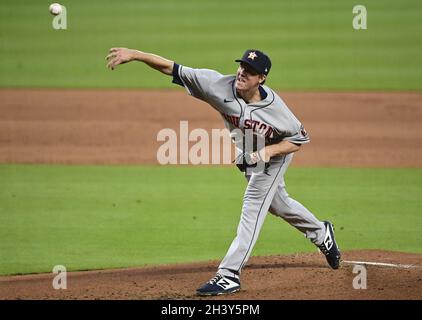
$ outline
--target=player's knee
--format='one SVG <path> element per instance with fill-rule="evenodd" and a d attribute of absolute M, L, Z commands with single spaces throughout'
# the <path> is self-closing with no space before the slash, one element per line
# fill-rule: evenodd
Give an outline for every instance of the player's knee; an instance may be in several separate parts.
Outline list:
<path fill-rule="evenodd" d="M 278 201 L 274 203 L 270 206 L 270 213 L 271 213 L 276 216 L 283 218 L 287 217 L 293 214 L 295 214 L 294 213 L 291 206 L 290 205 L 291 201 L 289 197 L 287 197 L 282 199 L 282 201 Z"/>
<path fill-rule="evenodd" d="M 289 214 L 288 213 L 285 207 L 270 207 L 270 213 L 274 215 L 282 218 Z"/>
<path fill-rule="evenodd" d="M 282 214 L 281 211 L 274 207 L 270 207 L 269 210 L 270 213 L 276 216 L 281 217 Z"/>

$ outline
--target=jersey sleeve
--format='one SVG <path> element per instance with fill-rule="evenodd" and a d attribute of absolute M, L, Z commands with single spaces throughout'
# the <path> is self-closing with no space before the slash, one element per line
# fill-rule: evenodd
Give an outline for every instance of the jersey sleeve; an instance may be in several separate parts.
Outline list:
<path fill-rule="evenodd" d="M 300 128 L 300 130 L 294 134 L 286 137 L 282 140 L 286 140 L 292 143 L 302 145 L 300 144 L 305 144 L 310 142 L 310 138 L 308 134 L 303 125 L 301 125 Z"/>
<path fill-rule="evenodd" d="M 208 69 L 195 69 L 180 65 L 174 62 L 173 71 L 173 80 L 172 82 L 180 85 L 186 88 L 189 94 L 199 99 L 206 101 L 210 90 L 210 85 L 214 82 L 223 77 L 221 74 L 216 71 Z"/>

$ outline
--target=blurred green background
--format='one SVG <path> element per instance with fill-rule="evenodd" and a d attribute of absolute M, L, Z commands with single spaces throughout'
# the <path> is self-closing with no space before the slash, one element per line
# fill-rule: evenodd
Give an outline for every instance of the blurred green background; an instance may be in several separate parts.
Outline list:
<path fill-rule="evenodd" d="M 104 58 L 110 47 L 118 46 L 129 47 L 155 53 L 189 66 L 212 68 L 226 74 L 235 72 L 236 66 L 233 60 L 239 57 L 246 48 L 259 48 L 267 52 L 273 60 L 273 68 L 267 84 L 277 89 L 392 90 L 420 90 L 422 86 L 422 2 L 418 0 L 368 0 L 358 3 L 365 5 L 368 13 L 367 30 L 354 30 L 352 26 L 354 1 L 348 0 L 264 0 L 260 1 L 244 0 L 159 0 L 127 0 L 123 1 L 83 0 L 61 1 L 67 8 L 68 30 L 53 30 L 52 17 L 48 11 L 49 1 L 17 0 L 2 0 L 0 11 L 0 87 L 111 87 L 152 88 L 174 87 L 168 79 L 142 65 L 123 66 L 113 73 L 106 70 Z"/>

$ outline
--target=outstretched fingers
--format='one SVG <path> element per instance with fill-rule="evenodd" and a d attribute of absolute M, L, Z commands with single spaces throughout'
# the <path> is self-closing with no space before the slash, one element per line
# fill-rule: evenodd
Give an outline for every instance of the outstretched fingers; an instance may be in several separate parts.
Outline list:
<path fill-rule="evenodd" d="M 106 57 L 107 62 L 108 60 L 107 67 L 108 69 L 114 70 L 114 69 L 117 65 L 121 63 L 119 56 L 119 54 L 120 48 L 112 48 L 109 50 L 109 54 Z"/>
<path fill-rule="evenodd" d="M 116 55 L 115 53 L 111 53 L 106 56 L 106 60 L 109 60 L 117 56 Z"/>
<path fill-rule="evenodd" d="M 133 60 L 131 54 L 133 50 L 132 50 L 125 48 L 111 48 L 108 55 L 106 57 L 107 62 L 108 60 L 107 67 L 113 70 L 118 65 L 126 63 Z"/>
<path fill-rule="evenodd" d="M 115 67 L 119 64 L 120 64 L 120 60 L 117 58 L 113 58 L 115 59 L 110 60 L 107 65 L 108 68 L 112 70 L 114 70 Z"/>

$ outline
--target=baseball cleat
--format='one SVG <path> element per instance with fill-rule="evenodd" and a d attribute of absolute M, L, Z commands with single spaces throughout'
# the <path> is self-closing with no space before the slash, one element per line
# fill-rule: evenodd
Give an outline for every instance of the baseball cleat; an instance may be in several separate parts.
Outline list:
<path fill-rule="evenodd" d="M 232 277 L 224 276 L 218 273 L 210 280 L 210 281 L 206 283 L 197 290 L 197 294 L 200 296 L 213 296 L 233 293 L 239 291 L 241 287 L 240 286 L 240 280 Z"/>
<path fill-rule="evenodd" d="M 323 222 L 326 228 L 326 232 L 323 243 L 317 247 L 320 249 L 320 250 L 325 256 L 328 263 L 332 269 L 338 269 L 340 265 L 341 254 L 335 240 L 334 235 L 334 228 L 331 222 L 327 221 Z"/>

